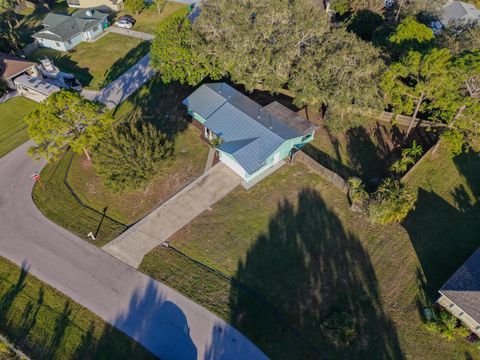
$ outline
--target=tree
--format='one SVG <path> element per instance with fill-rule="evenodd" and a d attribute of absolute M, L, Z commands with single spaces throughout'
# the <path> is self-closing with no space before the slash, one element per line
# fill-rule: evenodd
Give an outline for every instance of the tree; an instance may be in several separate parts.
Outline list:
<path fill-rule="evenodd" d="M 432 29 L 416 20 L 413 16 L 409 16 L 404 19 L 401 22 L 396 28 L 395 32 L 389 37 L 389 43 L 394 46 L 394 51 L 401 55 L 411 50 L 424 52 L 432 47 L 435 36 Z"/>
<path fill-rule="evenodd" d="M 433 19 L 441 14 L 442 7 L 447 0 L 396 0 L 394 8 L 395 8 L 395 22 L 398 22 L 402 17 L 409 16 L 421 16 Z"/>
<path fill-rule="evenodd" d="M 369 205 L 369 215 L 370 219 L 373 223 L 386 224 L 403 221 L 411 210 L 414 209 L 416 198 L 415 194 L 405 185 L 399 181 L 388 177 L 380 186 L 374 195 L 373 199 Z"/>
<path fill-rule="evenodd" d="M 250 91 L 260 84 L 267 90 L 275 92 L 287 83 L 293 66 L 303 54 L 306 48 L 327 31 L 329 23 L 328 16 L 324 13 L 315 8 L 311 0 L 271 0 L 255 1 L 233 0 L 210 0 L 203 3 L 201 14 L 193 24 L 195 35 L 195 46 L 200 54 L 208 54 L 223 74 L 227 74 L 234 82 L 243 84 Z"/>
<path fill-rule="evenodd" d="M 369 10 L 373 12 L 380 12 L 384 6 L 384 0 L 331 0 L 331 8 L 338 13 L 342 15 L 348 12 L 355 12 L 363 10 Z"/>
<path fill-rule="evenodd" d="M 448 49 L 438 49 L 434 48 L 425 54 L 415 51 L 410 51 L 397 62 L 391 65 L 386 72 L 384 76 L 381 84 L 387 96 L 388 100 L 396 112 L 407 114 L 412 114 L 410 122 L 405 137 L 407 139 L 419 114 L 420 110 L 427 108 L 431 110 L 435 108 L 435 103 L 447 95 L 452 90 L 453 84 L 449 75 L 449 69 L 451 62 L 451 55 Z"/>
<path fill-rule="evenodd" d="M 8 51 L 13 51 L 21 49 L 21 42 L 15 27 L 18 26 L 18 20 L 14 10 L 17 3 L 13 0 L 0 0 L 0 23 L 2 26 L 2 30 L 0 33 L 0 45 Z"/>
<path fill-rule="evenodd" d="M 173 143 L 167 140 L 167 136 L 156 129 L 151 123 L 137 122 L 128 122 L 119 124 L 113 128 L 111 133 L 100 142 L 96 148 L 94 162 L 97 172 L 104 180 L 105 185 L 113 191 L 136 190 L 146 185 L 148 181 L 167 169 L 170 165 L 174 150 Z"/>
<path fill-rule="evenodd" d="M 126 0 L 125 5 L 125 7 L 136 14 L 140 14 L 145 8 L 146 7 L 145 2 L 144 0 Z"/>
<path fill-rule="evenodd" d="M 70 146 L 76 153 L 85 152 L 87 158 L 90 158 L 89 151 L 103 136 L 107 127 L 113 122 L 113 118 L 105 112 L 103 106 L 85 99 L 75 92 L 63 90 L 52 95 L 39 105 L 26 119 L 29 135 L 37 144 L 29 149 L 30 153 L 36 158 L 43 157 L 48 160 L 58 157 L 66 146 Z"/>
<path fill-rule="evenodd" d="M 350 200 L 351 204 L 350 208 L 354 211 L 358 212 L 363 210 L 363 206 L 365 201 L 369 199 L 369 194 L 366 192 L 365 187 L 361 179 L 357 177 L 352 177 L 348 179 L 347 184 L 349 185 L 348 192 L 348 196 Z"/>
<path fill-rule="evenodd" d="M 289 88 L 294 93 L 294 101 L 297 106 L 309 106 L 313 108 L 326 110 L 326 115 L 329 126 L 338 129 L 351 127 L 357 125 L 362 120 L 361 113 L 370 107 L 377 108 L 381 103 L 379 83 L 384 67 L 379 51 L 370 44 L 359 39 L 353 34 L 343 29 L 333 29 L 307 48 L 292 72 Z"/>
<path fill-rule="evenodd" d="M 210 60 L 195 51 L 193 45 L 195 40 L 190 22 L 182 15 L 178 15 L 170 18 L 159 25 L 152 45 L 151 54 L 151 66 L 159 71 L 163 82 L 168 83 L 174 81 L 178 81 L 183 84 L 196 85 L 205 77 L 209 75 L 213 78 L 217 78 L 220 76 L 215 76 L 215 71 Z"/>
<path fill-rule="evenodd" d="M 423 154 L 423 149 L 421 145 L 417 144 L 414 139 L 411 146 L 402 150 L 401 157 L 400 159 L 394 162 L 390 168 L 390 170 L 398 174 L 406 172 L 409 166 L 414 164 L 417 159 Z"/>
<path fill-rule="evenodd" d="M 480 49 L 480 22 L 476 21 L 472 21 L 472 22 L 453 24 L 443 29 L 439 35 L 438 39 L 440 46 L 448 48 L 454 55 L 458 55 L 464 52 L 473 52 L 476 50 Z"/>

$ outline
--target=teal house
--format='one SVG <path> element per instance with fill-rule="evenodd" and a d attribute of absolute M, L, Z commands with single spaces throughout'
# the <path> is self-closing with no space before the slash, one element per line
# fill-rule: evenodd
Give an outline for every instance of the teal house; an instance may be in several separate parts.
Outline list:
<path fill-rule="evenodd" d="M 215 143 L 221 161 L 244 179 L 246 183 L 253 181 L 270 169 L 289 157 L 294 149 L 298 149 L 313 139 L 316 127 L 304 118 L 277 102 L 273 102 L 266 106 L 262 106 L 225 83 L 209 83 L 201 86 L 183 101 L 190 115 L 204 127 L 205 137 Z"/>

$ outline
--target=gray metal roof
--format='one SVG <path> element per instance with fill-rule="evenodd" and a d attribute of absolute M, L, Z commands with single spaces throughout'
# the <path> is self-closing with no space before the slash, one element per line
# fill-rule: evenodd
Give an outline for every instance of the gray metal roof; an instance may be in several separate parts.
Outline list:
<path fill-rule="evenodd" d="M 25 87 L 33 90 L 37 92 L 48 96 L 55 92 L 60 91 L 59 87 L 55 85 L 37 78 L 26 76 L 28 75 L 22 75 L 14 79 L 14 84 L 21 85 Z"/>
<path fill-rule="evenodd" d="M 70 16 L 66 15 L 49 13 L 42 22 L 45 28 L 32 35 L 34 37 L 47 39 L 57 41 L 66 41 L 83 32 L 87 31 L 95 26 L 100 24 L 108 15 L 95 9 L 84 9 L 77 11 Z"/>
<path fill-rule="evenodd" d="M 459 1 L 448 1 L 443 7 L 443 13 L 440 19 L 441 23 L 445 26 L 452 22 L 461 22 L 480 21 L 480 10 L 471 4 Z"/>
<path fill-rule="evenodd" d="M 232 155 L 250 175 L 260 168 L 265 165 L 267 159 L 287 140 L 307 135 L 314 130 L 315 126 L 280 104 L 272 106 L 263 107 L 257 103 L 225 83 L 212 83 L 202 85 L 183 102 L 188 108 L 201 116 L 206 121 L 204 125 L 211 130 L 224 141 L 217 149 Z M 283 116 L 282 111 L 286 112 Z"/>
<path fill-rule="evenodd" d="M 480 247 L 467 260 L 450 278 L 439 291 L 446 296 L 466 313 L 480 324 Z"/>

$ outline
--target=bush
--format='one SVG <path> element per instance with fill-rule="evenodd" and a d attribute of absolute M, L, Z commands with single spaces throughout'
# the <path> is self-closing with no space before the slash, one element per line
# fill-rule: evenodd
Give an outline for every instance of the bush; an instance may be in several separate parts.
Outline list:
<path fill-rule="evenodd" d="M 146 185 L 149 180 L 158 175 L 169 167 L 174 153 L 174 147 L 172 142 L 168 141 L 166 135 L 158 131 L 152 124 L 139 121 L 122 123 L 114 127 L 110 136 L 106 136 L 102 142 L 100 142 L 95 151 L 95 165 L 97 172 L 104 180 L 105 185 L 113 191 L 136 190 Z"/>

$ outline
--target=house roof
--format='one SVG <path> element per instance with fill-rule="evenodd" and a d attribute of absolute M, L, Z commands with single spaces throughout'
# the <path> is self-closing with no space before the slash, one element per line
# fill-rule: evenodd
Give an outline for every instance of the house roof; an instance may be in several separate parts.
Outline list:
<path fill-rule="evenodd" d="M 77 11 L 71 15 L 49 13 L 42 22 L 42 24 L 45 28 L 32 35 L 33 37 L 46 39 L 56 41 L 66 41 L 79 34 L 84 32 L 101 23 L 108 15 L 95 9 L 83 9 L 78 11 Z"/>
<path fill-rule="evenodd" d="M 264 107 L 249 98 L 225 83 L 209 83 L 201 86 L 183 102 L 186 106 L 207 121 L 203 124 L 221 138 L 223 142 L 218 149 L 232 155 L 248 173 L 252 174 L 264 165 L 269 157 L 287 140 L 307 135 L 314 130 L 315 126 L 289 109 L 276 102 Z"/>
<path fill-rule="evenodd" d="M 30 61 L 25 60 L 11 55 L 6 53 L 0 52 L 0 77 L 7 79 L 10 79 L 15 76 L 27 70 L 31 67 L 35 65 L 35 63 Z"/>
<path fill-rule="evenodd" d="M 24 86 L 37 92 L 48 96 L 55 92 L 59 91 L 60 89 L 58 86 L 34 77 L 30 77 L 26 75 L 22 75 L 14 80 L 15 84 Z"/>
<path fill-rule="evenodd" d="M 480 19 L 480 10 L 478 9 L 472 4 L 467 3 L 459 1 L 448 1 L 443 7 L 443 13 L 440 19 L 441 23 L 446 26 L 451 22 L 455 22 L 462 21 L 460 22 L 479 21 Z"/>
<path fill-rule="evenodd" d="M 448 280 L 442 287 L 439 292 L 447 297 L 477 322 L 480 323 L 480 247 L 467 260 Z"/>

